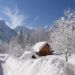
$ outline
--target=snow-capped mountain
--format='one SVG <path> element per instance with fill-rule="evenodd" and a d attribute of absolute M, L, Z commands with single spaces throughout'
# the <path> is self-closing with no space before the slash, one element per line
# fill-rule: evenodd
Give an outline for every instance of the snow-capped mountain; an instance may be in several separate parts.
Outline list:
<path fill-rule="evenodd" d="M 28 36 L 29 34 L 29 38 L 33 41 L 37 40 L 36 41 L 36 42 L 41 41 L 43 41 L 46 40 L 44 41 L 48 40 L 49 36 L 48 37 L 49 33 L 49 32 L 47 28 L 42 28 L 38 27 L 40 28 L 36 27 L 38 28 L 33 28 L 31 29 L 25 26 L 19 26 L 14 29 L 17 33 L 19 33 L 21 29 L 22 31 L 24 36 Z M 34 36 L 35 36 L 35 37 L 34 38 Z"/>
<path fill-rule="evenodd" d="M 0 20 L 0 40 L 5 41 L 10 41 L 11 38 L 17 35 L 17 34 L 14 30 L 10 29 L 11 28 L 7 26 L 4 20 Z"/>
<path fill-rule="evenodd" d="M 15 29 L 15 30 L 17 33 L 21 30 L 26 33 L 30 30 L 24 26 L 17 26 Z"/>
<path fill-rule="evenodd" d="M 26 34 L 35 32 L 35 29 L 30 29 L 25 26 L 17 26 L 14 30 L 18 33 L 19 33 L 21 29 L 24 35 L 25 34 L 26 36 Z"/>

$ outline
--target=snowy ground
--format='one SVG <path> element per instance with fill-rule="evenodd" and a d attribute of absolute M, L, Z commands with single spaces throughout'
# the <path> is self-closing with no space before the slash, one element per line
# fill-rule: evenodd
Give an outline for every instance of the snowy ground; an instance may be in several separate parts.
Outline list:
<path fill-rule="evenodd" d="M 23 60 L 16 58 L 12 56 L 9 56 L 5 63 L 2 64 L 4 75 L 75 75 L 75 55 L 74 55 L 69 58 L 69 62 L 66 63 L 64 60 L 64 57 L 61 55 L 62 56 L 58 55 L 53 55 L 49 56 L 43 57 L 36 59 L 29 59 Z"/>

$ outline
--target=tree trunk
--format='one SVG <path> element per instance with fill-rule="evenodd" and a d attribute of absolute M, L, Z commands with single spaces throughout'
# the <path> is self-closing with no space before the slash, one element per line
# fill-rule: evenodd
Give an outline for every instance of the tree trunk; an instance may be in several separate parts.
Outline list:
<path fill-rule="evenodd" d="M 68 53 L 66 51 L 65 57 L 67 63 L 68 60 Z"/>

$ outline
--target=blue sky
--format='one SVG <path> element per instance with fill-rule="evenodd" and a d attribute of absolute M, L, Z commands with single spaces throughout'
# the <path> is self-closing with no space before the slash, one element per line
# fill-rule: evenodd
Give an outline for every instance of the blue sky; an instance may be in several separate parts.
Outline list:
<path fill-rule="evenodd" d="M 36 27 L 41 25 L 42 26 L 48 26 L 52 25 L 53 22 L 60 17 L 64 15 L 63 14 L 64 10 L 70 8 L 74 9 L 75 7 L 75 0 L 0 0 L 0 19 L 4 19 L 8 25 L 12 28 L 14 28 L 19 25 L 24 25 L 30 27 Z"/>

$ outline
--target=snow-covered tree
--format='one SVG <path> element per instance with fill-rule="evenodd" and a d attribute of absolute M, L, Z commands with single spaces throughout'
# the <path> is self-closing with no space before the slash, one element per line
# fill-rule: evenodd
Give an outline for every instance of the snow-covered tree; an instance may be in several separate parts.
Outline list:
<path fill-rule="evenodd" d="M 22 30 L 21 30 L 19 34 L 11 40 L 10 44 L 10 48 L 9 53 L 15 56 L 20 57 L 26 50 L 30 50 L 30 49 L 32 45 L 32 43 L 30 39 L 30 34 L 28 32 L 28 35 L 23 35 Z"/>
<path fill-rule="evenodd" d="M 9 49 L 9 43 L 7 42 L 3 42 L 5 41 L 0 40 L 0 53 L 8 53 Z"/>
<path fill-rule="evenodd" d="M 25 47 L 25 45 L 24 36 L 22 31 L 21 29 L 17 39 L 18 44 L 23 48 Z"/>
<path fill-rule="evenodd" d="M 73 11 L 69 9 L 70 10 L 67 10 L 63 13 L 65 13 L 64 17 L 62 17 L 54 23 L 54 25 L 52 29 L 51 30 L 50 36 L 50 40 L 52 48 L 56 51 L 60 51 L 64 53 L 65 55 L 66 61 L 68 61 L 68 56 L 72 54 L 70 53 L 74 53 L 75 52 L 74 48 L 75 50 L 75 11 Z"/>
<path fill-rule="evenodd" d="M 48 35 L 49 37 L 48 33 L 48 29 L 46 32 L 46 29 L 42 26 L 38 26 L 40 27 L 37 27 L 35 34 L 37 36 L 33 36 L 35 37 L 37 42 L 40 41 L 47 41 L 49 39 Z"/>

